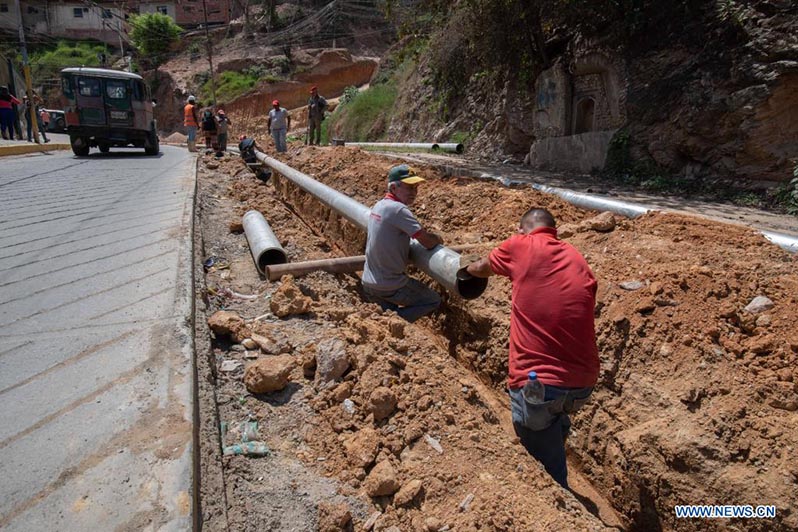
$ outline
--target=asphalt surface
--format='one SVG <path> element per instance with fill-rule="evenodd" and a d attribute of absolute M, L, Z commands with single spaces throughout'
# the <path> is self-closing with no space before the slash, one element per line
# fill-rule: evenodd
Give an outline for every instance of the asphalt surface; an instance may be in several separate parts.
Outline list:
<path fill-rule="evenodd" d="M 193 516 L 193 369 L 191 247 L 195 174 L 194 157 L 179 148 L 163 147 L 158 157 L 146 157 L 142 149 L 118 149 L 105 156 L 95 151 L 80 159 L 65 151 L 0 159 L 0 425 L 0 530 L 11 531 L 190 530 Z"/>

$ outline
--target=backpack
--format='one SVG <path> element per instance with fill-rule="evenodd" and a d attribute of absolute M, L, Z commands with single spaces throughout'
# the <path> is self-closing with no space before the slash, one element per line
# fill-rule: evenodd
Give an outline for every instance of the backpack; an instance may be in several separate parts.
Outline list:
<path fill-rule="evenodd" d="M 206 110 L 203 114 L 202 122 L 203 126 L 203 129 L 208 130 L 216 130 L 216 124 L 214 120 L 213 114 L 210 110 Z"/>

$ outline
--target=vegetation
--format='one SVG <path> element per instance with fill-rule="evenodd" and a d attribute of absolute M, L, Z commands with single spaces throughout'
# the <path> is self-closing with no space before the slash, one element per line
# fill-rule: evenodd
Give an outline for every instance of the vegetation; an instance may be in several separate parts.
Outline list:
<path fill-rule="evenodd" d="M 383 134 L 392 114 L 398 93 L 396 82 L 392 81 L 384 84 L 371 86 L 367 90 L 359 92 L 346 103 L 342 101 L 338 106 L 330 119 L 324 122 L 331 122 L 327 125 L 328 135 L 331 127 L 335 135 L 351 142 L 375 140 Z"/>
<path fill-rule="evenodd" d="M 58 78 L 61 69 L 69 67 L 78 67 L 82 66 L 93 67 L 100 66 L 99 54 L 107 52 L 106 47 L 103 43 L 79 42 L 74 42 L 66 40 L 60 40 L 55 45 L 37 49 L 30 56 L 31 73 L 34 79 L 39 82 Z M 112 57 L 108 57 L 109 62 Z"/>
<path fill-rule="evenodd" d="M 224 71 L 215 78 L 216 86 L 216 97 L 218 103 L 224 103 L 229 102 L 255 88 L 260 81 L 273 82 L 281 81 L 283 78 L 274 75 L 264 67 L 256 65 L 242 71 Z M 199 83 L 201 88 L 199 92 L 202 100 L 211 100 L 211 89 L 209 72 L 205 71 L 201 76 L 194 77 Z"/>
<path fill-rule="evenodd" d="M 790 181 L 786 183 L 777 191 L 776 198 L 779 204 L 781 204 L 790 215 L 798 216 L 798 162 L 795 162 L 795 166 L 793 169 L 793 177 Z"/>
<path fill-rule="evenodd" d="M 175 24 L 171 17 L 160 13 L 147 13 L 131 17 L 130 22 L 130 37 L 136 46 L 141 57 L 146 57 L 156 68 L 164 61 L 166 53 L 177 39 L 182 31 L 181 27 Z"/>

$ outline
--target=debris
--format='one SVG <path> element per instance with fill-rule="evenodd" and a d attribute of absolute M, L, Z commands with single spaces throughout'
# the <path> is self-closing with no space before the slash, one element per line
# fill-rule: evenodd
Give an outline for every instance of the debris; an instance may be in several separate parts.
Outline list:
<path fill-rule="evenodd" d="M 753 314 L 757 314 L 771 309 L 775 306 L 774 302 L 767 297 L 762 295 L 756 297 L 743 309 L 747 312 Z"/>
<path fill-rule="evenodd" d="M 310 311 L 312 300 L 308 297 L 304 295 L 294 281 L 292 275 L 287 275 L 283 277 L 281 286 L 272 296 L 270 304 L 271 311 L 278 317 L 282 318 L 291 315 L 305 314 Z"/>
<path fill-rule="evenodd" d="M 294 358 L 288 354 L 278 356 L 260 359 L 247 367 L 244 376 L 244 383 L 248 391 L 252 393 L 267 393 L 282 390 L 288 383 L 290 374 L 295 364 Z"/>
<path fill-rule="evenodd" d="M 250 350 L 255 349 L 259 346 L 258 345 L 252 338 L 246 338 L 241 341 L 241 345 L 243 345 L 246 349 Z"/>
<path fill-rule="evenodd" d="M 256 300 L 264 294 L 242 294 L 225 287 L 224 287 L 219 291 L 221 295 L 228 297 L 233 297 L 238 299 L 249 300 Z"/>
<path fill-rule="evenodd" d="M 396 407 L 398 401 L 394 392 L 391 389 L 381 386 L 374 389 L 370 396 L 369 403 L 369 409 L 373 414 L 376 421 L 384 419 L 390 416 Z"/>
<path fill-rule="evenodd" d="M 223 452 L 224 455 L 244 455 L 254 457 L 270 456 L 270 449 L 264 442 L 256 441 L 249 441 L 224 447 Z"/>
<path fill-rule="evenodd" d="M 423 486 L 421 480 L 414 479 L 404 484 L 394 497 L 394 505 L 398 507 L 405 506 L 411 504 L 416 497 L 421 493 Z"/>
<path fill-rule="evenodd" d="M 474 498 L 474 494 L 473 493 L 469 493 L 461 502 L 458 507 L 461 512 L 467 511 L 470 505 Z"/>
<path fill-rule="evenodd" d="M 208 326 L 215 334 L 225 336 L 229 335 L 234 341 L 249 336 L 248 328 L 243 319 L 237 313 L 222 310 L 218 311 L 208 318 Z"/>
<path fill-rule="evenodd" d="M 365 479 L 364 484 L 365 489 L 369 496 L 374 497 L 390 495 L 394 494 L 400 488 L 397 478 L 397 472 L 389 460 L 384 460 L 376 465 Z"/>
<path fill-rule="evenodd" d="M 424 434 L 424 439 L 428 445 L 434 449 L 434 450 L 440 454 L 443 454 L 443 449 L 438 440 L 428 434 Z"/>
<path fill-rule="evenodd" d="M 579 226 L 580 229 L 600 232 L 609 232 L 615 229 L 616 221 L 614 214 L 608 211 L 605 211 L 594 217 L 584 221 Z"/>
<path fill-rule="evenodd" d="M 334 504 L 329 502 L 323 502 L 318 505 L 319 517 L 319 523 L 318 528 L 319 532 L 338 532 L 347 529 L 352 520 L 352 516 L 349 507 L 343 503 Z"/>
<path fill-rule="evenodd" d="M 382 515 L 382 512 L 377 511 L 373 513 L 369 517 L 364 524 L 364 531 L 368 532 L 373 528 L 377 521 Z"/>
<path fill-rule="evenodd" d="M 220 270 L 230 268 L 229 263 L 226 258 L 215 256 L 210 256 L 203 262 L 203 266 L 206 272 L 213 270 Z"/>
<path fill-rule="evenodd" d="M 224 360 L 220 366 L 220 371 L 225 372 L 235 372 L 243 367 L 243 363 L 237 360 Z"/>
<path fill-rule="evenodd" d="M 317 385 L 327 383 L 339 379 L 346 371 L 350 365 L 346 350 L 346 343 L 338 338 L 329 338 L 318 343 L 316 355 L 316 368 L 315 377 Z"/>
<path fill-rule="evenodd" d="M 631 280 L 629 281 L 624 281 L 618 284 L 622 289 L 631 291 L 638 290 L 644 287 L 644 283 L 638 280 Z"/>
<path fill-rule="evenodd" d="M 249 420 L 241 423 L 239 427 L 239 431 L 241 434 L 241 442 L 245 443 L 257 441 L 259 436 L 258 433 L 258 421 Z"/>
<path fill-rule="evenodd" d="M 373 428 L 367 427 L 355 433 L 347 438 L 343 443 L 346 453 L 348 461 L 357 467 L 366 468 L 373 464 L 377 456 L 380 442 L 380 437 Z"/>
<path fill-rule="evenodd" d="M 347 398 L 343 401 L 342 406 L 345 412 L 349 414 L 354 414 L 355 410 L 355 406 L 352 400 Z"/>

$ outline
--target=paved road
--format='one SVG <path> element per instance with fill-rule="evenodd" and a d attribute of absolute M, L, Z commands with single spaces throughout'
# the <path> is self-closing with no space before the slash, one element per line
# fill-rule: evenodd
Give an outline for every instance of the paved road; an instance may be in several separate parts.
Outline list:
<path fill-rule="evenodd" d="M 190 530 L 192 522 L 193 387 L 191 307 L 191 231 L 195 181 L 193 159 L 183 150 L 165 146 L 158 157 L 146 157 L 142 150 L 123 150 L 76 159 L 71 152 L 0 158 L 0 529 L 7 531 Z"/>

